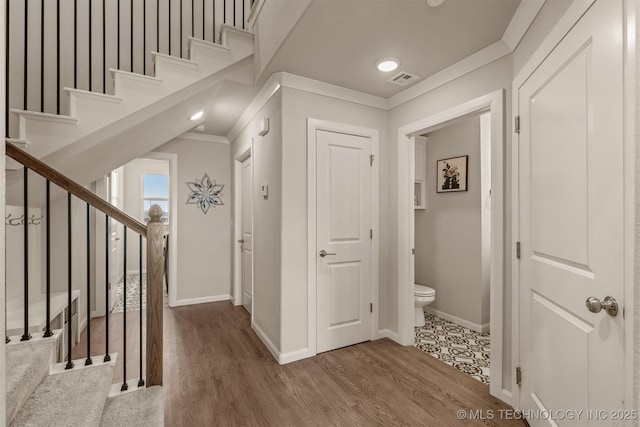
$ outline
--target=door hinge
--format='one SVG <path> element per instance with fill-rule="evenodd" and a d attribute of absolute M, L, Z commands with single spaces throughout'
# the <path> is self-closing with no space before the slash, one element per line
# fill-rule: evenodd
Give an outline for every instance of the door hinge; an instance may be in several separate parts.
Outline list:
<path fill-rule="evenodd" d="M 375 159 L 375 155 L 370 155 L 370 166 L 373 166 L 373 163 Z"/>
<path fill-rule="evenodd" d="M 522 372 L 520 367 L 516 367 L 516 383 L 519 387 L 521 385 L 522 381 Z"/>
<path fill-rule="evenodd" d="M 373 313 L 373 303 L 370 303 L 370 313 Z"/>
<path fill-rule="evenodd" d="M 373 239 L 373 229 L 370 229 L 370 239 Z"/>
<path fill-rule="evenodd" d="M 519 259 L 521 258 L 521 244 L 518 240 L 518 242 L 516 242 L 516 258 Z"/>
<path fill-rule="evenodd" d="M 514 127 L 515 129 L 515 133 L 519 134 L 520 132 L 520 116 L 516 116 L 515 119 Z"/>
<path fill-rule="evenodd" d="M 415 255 L 415 248 L 412 248 L 411 253 L 412 251 L 412 255 Z"/>

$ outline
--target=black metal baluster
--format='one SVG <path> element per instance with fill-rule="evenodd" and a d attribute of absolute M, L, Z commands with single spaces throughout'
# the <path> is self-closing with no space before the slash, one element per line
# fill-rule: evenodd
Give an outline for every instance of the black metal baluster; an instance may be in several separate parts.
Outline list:
<path fill-rule="evenodd" d="M 40 54 L 40 73 L 40 92 L 41 112 L 44 112 L 44 67 L 45 57 L 44 53 L 45 51 L 44 46 L 45 40 L 44 35 L 45 29 L 44 6 L 44 0 L 41 0 L 41 18 L 40 45 L 41 49 Z"/>
<path fill-rule="evenodd" d="M 195 37 L 195 1 L 193 0 L 191 2 L 191 16 L 192 20 L 191 21 L 192 37 Z"/>
<path fill-rule="evenodd" d="M 23 109 L 28 111 L 28 26 L 28 0 L 25 0 L 24 3 L 24 54 L 23 91 L 24 89 L 23 98 Z M 26 215 L 25 218 L 26 221 Z"/>
<path fill-rule="evenodd" d="M 103 93 L 107 94 L 106 93 L 107 67 L 106 60 L 106 0 L 103 0 L 102 3 L 102 42 L 103 64 L 102 62 L 103 70 Z"/>
<path fill-rule="evenodd" d="M 146 75 L 146 1 L 148 0 L 143 0 L 143 74 Z"/>
<path fill-rule="evenodd" d="M 105 319 L 106 331 L 105 340 L 106 346 L 105 351 L 104 362 L 112 361 L 109 352 L 109 329 L 110 307 L 110 281 L 109 283 L 110 269 L 109 257 L 110 249 L 110 222 L 109 215 L 105 215 Z"/>
<path fill-rule="evenodd" d="M 120 69 L 120 0 L 117 0 L 117 69 Z"/>
<path fill-rule="evenodd" d="M 28 169 L 25 165 L 23 168 L 24 192 L 24 215 L 23 219 L 24 231 L 24 254 L 24 299 L 24 332 L 20 341 L 26 341 L 31 339 L 31 336 L 29 332 L 29 265 L 28 260 L 29 244 L 28 237 L 29 239 L 28 227 L 29 223 L 28 218 Z"/>
<path fill-rule="evenodd" d="M 212 0 L 212 42 L 215 43 L 216 43 L 215 23 L 215 0 Z"/>
<path fill-rule="evenodd" d="M 92 57 L 93 59 L 92 50 L 92 22 L 93 18 L 92 13 L 92 6 L 93 0 L 89 0 L 88 7 L 89 7 L 88 12 L 88 30 L 89 34 L 88 49 L 88 77 L 89 81 L 88 90 L 92 92 Z"/>
<path fill-rule="evenodd" d="M 90 258 L 91 251 L 90 250 L 91 239 L 90 236 L 90 206 L 88 202 L 86 205 L 86 220 L 87 244 L 86 248 L 87 256 L 87 325 L 87 358 L 85 361 L 85 365 L 92 365 L 91 350 L 91 336 L 90 332 L 91 326 L 91 290 L 90 281 L 91 277 Z"/>
<path fill-rule="evenodd" d="M 61 84 L 61 72 L 60 49 L 60 0 L 56 0 L 56 29 L 57 33 L 56 42 L 56 57 L 57 65 L 56 63 L 57 71 L 56 102 L 57 103 L 56 112 L 58 114 L 60 114 L 61 108 L 60 90 Z"/>
<path fill-rule="evenodd" d="M 142 387 L 145 383 L 143 377 L 143 360 L 142 356 L 143 350 L 143 298 L 142 294 L 143 286 L 142 265 L 143 267 L 142 254 L 143 247 L 142 244 L 142 235 L 139 235 L 139 374 L 140 378 L 138 383 L 138 387 Z"/>
<path fill-rule="evenodd" d="M 133 0 L 131 0 L 130 3 L 130 71 L 134 73 L 134 30 L 133 25 L 134 15 L 134 11 Z"/>
<path fill-rule="evenodd" d="M 205 0 L 202 0 L 202 39 L 205 40 L 206 40 L 205 35 Z"/>
<path fill-rule="evenodd" d="M 171 0 L 168 0 L 168 54 L 171 55 Z"/>
<path fill-rule="evenodd" d="M 124 273 L 123 284 L 123 349 L 123 383 L 121 387 L 121 391 L 124 391 L 128 389 L 127 378 L 127 371 L 126 367 L 127 355 L 127 346 L 126 348 L 127 340 L 127 228 L 128 227 L 124 226 L 124 234 L 123 238 L 124 250 L 124 258 L 123 269 Z"/>
<path fill-rule="evenodd" d="M 10 136 L 9 132 L 10 128 L 9 123 L 10 106 L 9 102 L 10 88 L 9 80 L 10 70 L 10 28 L 9 24 L 10 4 L 11 0 L 7 0 L 6 3 L 5 28 L 5 53 L 6 57 L 5 62 L 5 136 L 8 137 Z"/>
<path fill-rule="evenodd" d="M 78 34 L 77 25 L 77 0 L 74 0 L 74 48 L 73 52 L 74 70 L 74 88 L 78 88 L 77 82 L 78 66 L 77 54 L 78 46 L 78 41 L 77 32 Z"/>
<path fill-rule="evenodd" d="M 179 7 L 180 5 L 180 11 L 179 15 L 180 23 L 179 27 L 180 37 L 180 56 L 182 59 L 183 55 L 183 5 L 183 0 L 180 0 Z"/>
<path fill-rule="evenodd" d="M 68 291 L 67 312 L 67 363 L 65 367 L 66 370 L 74 368 L 74 364 L 72 361 L 72 339 L 73 341 L 72 332 L 72 223 L 71 200 L 72 194 L 68 192 L 67 202 L 68 214 L 68 219 L 67 223 L 68 227 L 68 285 L 67 293 Z"/>
<path fill-rule="evenodd" d="M 45 218 L 46 225 L 46 255 L 45 253 L 46 261 L 46 304 L 46 325 L 44 337 L 49 337 L 53 336 L 50 323 L 51 317 L 51 267 L 50 256 L 51 252 L 50 237 L 51 228 L 50 221 L 51 212 L 50 205 L 50 181 L 46 180 L 46 220 Z"/>
<path fill-rule="evenodd" d="M 233 25 L 235 28 L 236 24 L 236 0 L 232 0 L 233 2 Z"/>
<path fill-rule="evenodd" d="M 226 1 L 228 0 L 222 0 L 223 2 L 223 23 L 226 23 Z"/>
<path fill-rule="evenodd" d="M 159 40 L 160 34 L 159 25 L 160 21 L 159 16 L 160 11 L 159 10 L 160 4 L 160 0 L 156 0 L 156 52 L 160 52 L 159 45 Z"/>

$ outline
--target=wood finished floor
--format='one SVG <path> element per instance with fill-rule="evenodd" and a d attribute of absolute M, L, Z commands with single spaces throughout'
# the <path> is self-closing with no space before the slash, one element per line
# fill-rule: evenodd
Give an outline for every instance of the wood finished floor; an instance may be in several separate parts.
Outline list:
<path fill-rule="evenodd" d="M 251 329 L 249 315 L 240 307 L 234 307 L 228 302 L 215 303 L 165 309 L 164 366 L 165 426 L 435 426 L 465 426 L 469 425 L 524 426 L 520 420 L 499 420 L 498 410 L 511 408 L 489 395 L 489 387 L 411 346 L 403 347 L 387 339 L 379 340 L 324 353 L 312 358 L 280 366 Z M 131 378 L 137 378 L 137 354 L 133 344 L 137 341 L 137 322 L 128 321 L 129 335 L 135 335 L 128 343 L 128 368 Z M 494 411 L 494 420 L 458 420 L 457 410 Z M 104 319 L 95 319 L 92 323 L 92 346 L 99 350 L 99 340 L 104 340 Z M 121 315 L 113 315 L 111 321 L 114 331 L 121 331 Z M 85 334 L 76 350 L 83 358 L 86 354 Z M 121 351 L 122 338 L 111 340 L 112 351 Z M 116 370 L 117 382 L 122 380 L 122 359 Z"/>

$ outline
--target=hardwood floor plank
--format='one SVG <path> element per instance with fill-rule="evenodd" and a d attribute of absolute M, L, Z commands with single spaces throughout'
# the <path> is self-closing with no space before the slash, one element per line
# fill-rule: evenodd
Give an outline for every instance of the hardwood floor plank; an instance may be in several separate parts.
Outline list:
<path fill-rule="evenodd" d="M 498 410 L 511 408 L 489 395 L 489 387 L 413 347 L 402 347 L 386 338 L 324 353 L 315 357 L 280 366 L 250 327 L 250 317 L 242 307 L 234 307 L 227 302 L 164 309 L 164 360 L 165 420 L 166 426 L 271 426 L 284 427 L 319 426 L 359 427 L 378 426 L 524 426 L 520 420 L 500 420 Z M 137 379 L 138 359 L 138 324 L 132 321 L 127 327 L 128 375 Z M 104 318 L 91 321 L 92 335 L 92 353 L 104 352 Z M 494 420 L 458 420 L 457 410 L 494 411 Z M 115 334 L 110 341 L 111 351 L 121 351 L 122 316 L 112 315 L 111 324 Z M 122 362 L 119 358 L 113 381 L 122 381 Z M 73 353 L 83 357 L 85 334 Z"/>

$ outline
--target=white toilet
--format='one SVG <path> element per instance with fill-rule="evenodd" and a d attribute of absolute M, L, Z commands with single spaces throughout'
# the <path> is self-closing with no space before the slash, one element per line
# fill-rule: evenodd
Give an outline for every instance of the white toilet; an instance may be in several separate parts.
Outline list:
<path fill-rule="evenodd" d="M 429 287 L 415 283 L 414 288 L 414 307 L 415 305 L 414 326 L 417 327 L 421 327 L 425 325 L 424 306 L 431 304 L 435 299 L 435 290 Z"/>

